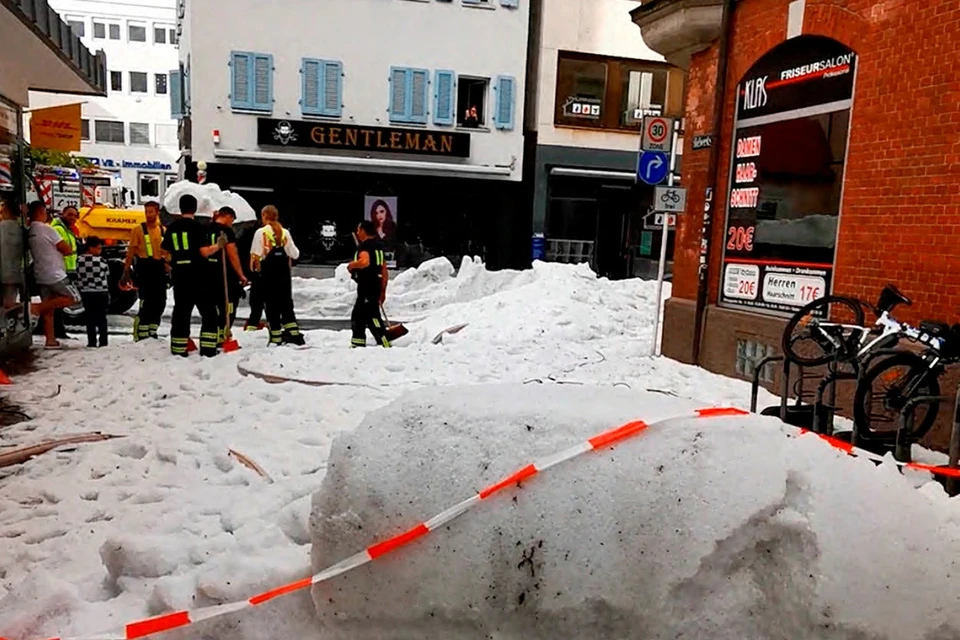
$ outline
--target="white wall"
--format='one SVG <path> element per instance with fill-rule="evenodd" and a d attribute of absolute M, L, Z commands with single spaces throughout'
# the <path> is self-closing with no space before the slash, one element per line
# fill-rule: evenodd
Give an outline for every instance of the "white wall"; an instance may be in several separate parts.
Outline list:
<path fill-rule="evenodd" d="M 513 131 L 496 130 L 489 119 L 494 105 L 493 91 L 488 91 L 487 108 L 489 131 L 472 131 L 469 165 L 515 165 L 509 179 L 520 180 L 523 148 L 522 124 L 529 0 L 520 0 L 519 8 L 503 8 L 498 0 L 488 0 L 492 8 L 476 8 L 455 0 L 448 3 L 432 0 L 287 0 L 282 7 L 258 0 L 230 0 L 230 11 L 224 11 L 223 0 L 187 0 L 188 21 L 181 43 L 181 60 L 189 53 L 192 73 L 191 85 L 192 151 L 194 160 L 215 161 L 212 130 L 219 128 L 221 139 L 218 149 L 256 151 L 256 115 L 231 113 L 229 60 L 231 49 L 274 55 L 274 110 L 271 118 L 304 119 L 299 108 L 301 58 L 310 57 L 343 61 L 343 123 L 388 126 L 389 67 L 408 66 L 491 78 L 491 84 L 499 74 L 516 78 Z M 436 127 L 429 118 L 428 129 L 449 130 L 453 127 Z M 431 84 L 429 111 L 433 111 L 433 89 Z"/>
<path fill-rule="evenodd" d="M 155 174 L 175 172 L 179 151 L 176 135 L 177 123 L 170 118 L 169 86 L 167 95 L 157 94 L 155 75 L 165 76 L 178 65 L 177 45 L 170 43 L 170 30 L 176 28 L 175 0 L 50 0 L 51 6 L 67 21 L 82 21 L 84 25 L 83 43 L 92 50 L 102 49 L 107 53 L 108 73 L 108 94 L 106 98 L 30 92 L 30 108 L 77 102 L 84 102 L 82 109 L 83 118 L 90 120 L 91 141 L 82 143 L 80 155 L 103 160 L 111 160 L 118 166 L 124 163 L 156 163 L 170 167 L 166 169 L 125 168 L 120 170 L 123 185 L 138 192 L 140 173 Z M 126 144 L 95 141 L 95 121 L 99 119 L 124 122 Z M 149 124 L 150 145 L 130 145 L 129 126 L 131 122 Z M 109 39 L 109 26 L 106 39 L 94 38 L 93 20 L 120 26 L 120 40 Z M 147 93 L 131 93 L 130 71 L 147 72 Z M 146 43 L 131 42 L 128 37 L 130 24 L 146 26 Z M 111 90 L 109 75 L 111 71 L 121 71 L 123 86 L 121 91 Z M 154 43 L 154 26 L 166 28 L 166 44 Z"/>
<path fill-rule="evenodd" d="M 636 151 L 639 143 L 637 134 L 558 128 L 553 125 L 555 108 L 558 54 L 559 50 L 644 60 L 663 61 L 663 57 L 646 46 L 637 27 L 628 14 L 641 3 L 628 0 L 543 0 L 539 71 L 537 118 L 538 144 L 572 146 L 630 151 Z"/>

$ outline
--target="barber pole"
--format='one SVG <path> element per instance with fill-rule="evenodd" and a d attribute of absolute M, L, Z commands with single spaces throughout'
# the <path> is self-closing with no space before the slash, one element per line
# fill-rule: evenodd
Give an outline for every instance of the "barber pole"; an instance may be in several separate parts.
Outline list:
<path fill-rule="evenodd" d="M 14 188 L 13 181 L 13 175 L 10 162 L 4 161 L 0 163 L 0 190 L 11 190 Z"/>

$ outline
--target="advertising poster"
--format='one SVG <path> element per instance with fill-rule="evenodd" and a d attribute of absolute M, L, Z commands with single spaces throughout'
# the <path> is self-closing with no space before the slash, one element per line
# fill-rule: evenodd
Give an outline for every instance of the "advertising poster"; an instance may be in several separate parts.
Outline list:
<path fill-rule="evenodd" d="M 373 222 L 380 238 L 389 248 L 396 242 L 397 229 L 397 196 L 388 196 L 366 195 L 364 201 L 364 218 Z"/>

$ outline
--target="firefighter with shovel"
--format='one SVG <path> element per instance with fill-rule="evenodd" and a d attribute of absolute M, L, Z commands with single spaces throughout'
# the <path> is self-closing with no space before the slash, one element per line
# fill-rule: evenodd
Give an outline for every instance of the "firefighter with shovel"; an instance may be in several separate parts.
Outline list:
<path fill-rule="evenodd" d="M 233 227 L 236 217 L 235 211 L 229 207 L 223 207 L 214 215 L 213 222 L 209 225 L 210 243 L 216 245 L 222 236 L 225 242 L 224 250 L 207 258 L 209 265 L 209 281 L 215 284 L 212 288 L 218 315 L 221 325 L 218 330 L 218 346 L 226 351 L 234 351 L 239 347 L 232 338 L 232 326 L 243 287 L 249 284 L 242 268 L 236 243 L 236 238 Z"/>
<path fill-rule="evenodd" d="M 368 328 L 378 344 L 387 348 L 391 347 L 391 340 L 398 338 L 408 331 L 400 324 L 389 326 L 381 313 L 386 294 L 388 271 L 384 256 L 384 246 L 372 221 L 364 220 L 358 226 L 355 232 L 355 236 L 358 247 L 354 260 L 346 265 L 357 285 L 357 298 L 351 317 L 352 332 L 351 347 L 366 347 L 366 331 Z"/>

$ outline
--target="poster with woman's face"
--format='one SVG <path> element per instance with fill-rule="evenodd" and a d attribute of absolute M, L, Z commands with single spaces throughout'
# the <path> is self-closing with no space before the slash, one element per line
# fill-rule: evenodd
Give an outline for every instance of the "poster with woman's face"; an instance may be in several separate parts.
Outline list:
<path fill-rule="evenodd" d="M 393 196 L 374 196 L 367 195 L 365 199 L 365 219 L 373 222 L 376 227 L 379 237 L 387 244 L 391 244 L 396 240 L 397 224 L 397 198 Z"/>

